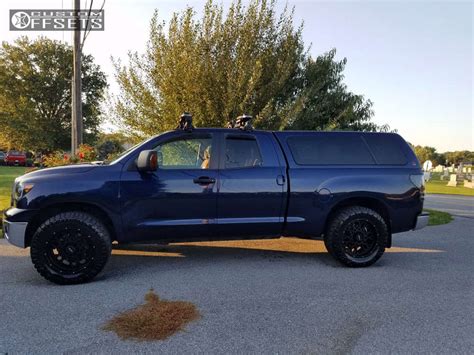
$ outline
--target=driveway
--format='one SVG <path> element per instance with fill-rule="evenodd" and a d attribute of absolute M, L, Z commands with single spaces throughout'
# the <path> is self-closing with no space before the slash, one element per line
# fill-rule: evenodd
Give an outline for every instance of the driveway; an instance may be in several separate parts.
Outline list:
<path fill-rule="evenodd" d="M 457 218 L 452 223 L 394 236 L 394 245 L 375 266 L 364 269 L 351 269 L 340 266 L 326 252 L 321 242 L 284 239 L 267 241 L 190 244 L 161 247 L 142 246 L 128 249 L 116 249 L 108 266 L 95 282 L 83 285 L 61 287 L 46 282 L 33 270 L 27 251 L 10 247 L 4 240 L 0 241 L 0 353 L 126 353 L 131 352 L 158 353 L 356 353 L 474 353 L 474 278 L 474 219 Z M 122 341 L 113 334 L 101 331 L 101 325 L 117 313 L 142 303 L 144 295 L 151 287 L 162 298 L 195 302 L 203 317 L 164 342 L 142 342 Z"/>
<path fill-rule="evenodd" d="M 429 209 L 433 209 L 441 211 L 447 212 L 455 216 L 458 216 L 474 218 L 474 197 L 470 196 L 453 195 L 433 194 L 425 194 L 425 200 L 424 207 Z"/>

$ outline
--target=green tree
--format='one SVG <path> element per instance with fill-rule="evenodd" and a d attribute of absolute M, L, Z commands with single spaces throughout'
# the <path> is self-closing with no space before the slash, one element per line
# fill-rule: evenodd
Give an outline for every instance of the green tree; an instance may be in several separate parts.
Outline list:
<path fill-rule="evenodd" d="M 334 49 L 314 60 L 309 57 L 304 68 L 302 85 L 298 93 L 296 102 L 292 107 L 293 112 L 289 112 L 290 120 L 287 124 L 287 128 L 303 130 L 332 130 L 336 129 L 347 130 L 376 131 L 379 127 L 371 121 L 373 114 L 371 100 L 365 100 L 362 95 L 357 95 L 349 91 L 343 81 L 343 73 L 347 61 L 344 57 L 341 61 L 335 61 L 336 50 Z"/>
<path fill-rule="evenodd" d="M 66 149 L 70 147 L 71 125 L 71 106 L 72 48 L 60 42 L 41 37 L 31 42 L 27 37 L 21 37 L 13 43 L 3 42 L 0 49 L 0 124 L 4 139 L 8 139 L 9 145 L 18 149 L 24 149 L 48 151 L 59 149 Z M 100 103 L 107 85 L 105 75 L 95 63 L 91 55 L 82 55 L 82 73 L 84 136 L 85 143 L 93 143 L 98 133 L 98 127 L 101 122 Z"/>
<path fill-rule="evenodd" d="M 436 152 L 436 148 L 427 146 L 421 146 L 419 145 L 415 146 L 411 145 L 412 148 L 420 163 L 422 164 L 426 161 L 429 160 L 433 163 L 433 167 L 434 166 L 445 163 L 443 156 L 440 153 Z"/>
<path fill-rule="evenodd" d="M 473 164 L 474 162 L 474 152 L 472 151 L 464 150 L 466 151 L 457 151 L 447 152 L 443 153 L 443 159 L 450 164 L 454 164 L 456 165 L 462 162 L 465 163 Z"/>
<path fill-rule="evenodd" d="M 116 77 L 121 90 L 113 99 L 113 110 L 117 121 L 127 131 L 140 138 L 175 127 L 179 115 L 184 111 L 192 112 L 196 126 L 224 126 L 243 112 L 252 115 L 256 127 L 270 129 L 301 128 L 306 129 L 349 129 L 372 130 L 377 128 L 370 120 L 373 114 L 371 108 L 372 104 L 361 96 L 350 93 L 342 82 L 345 59 L 339 62 L 334 60 L 335 50 L 313 60 L 307 56 L 302 38 L 302 27 L 295 27 L 292 11 L 286 8 L 280 15 L 276 14 L 275 1 L 254 0 L 246 7 L 238 0 L 234 1 L 225 15 L 222 7 L 209 0 L 205 6 L 202 18 L 198 19 L 192 7 L 174 14 L 168 25 L 160 20 L 156 11 L 151 22 L 150 36 L 145 54 L 130 53 L 127 66 L 115 60 Z"/>

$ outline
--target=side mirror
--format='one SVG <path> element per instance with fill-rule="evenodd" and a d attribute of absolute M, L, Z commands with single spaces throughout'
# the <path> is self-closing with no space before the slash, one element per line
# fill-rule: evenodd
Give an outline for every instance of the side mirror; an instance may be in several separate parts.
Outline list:
<path fill-rule="evenodd" d="M 141 172 L 145 172 L 156 171 L 158 167 L 157 154 L 157 152 L 153 150 L 145 150 L 140 152 L 137 162 L 137 169 Z"/>

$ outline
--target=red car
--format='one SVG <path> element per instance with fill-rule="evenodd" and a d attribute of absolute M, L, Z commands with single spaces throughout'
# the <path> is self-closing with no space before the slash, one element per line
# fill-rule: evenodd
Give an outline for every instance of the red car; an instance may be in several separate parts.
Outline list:
<path fill-rule="evenodd" d="M 6 165 L 17 165 L 26 166 L 26 157 L 25 153 L 17 151 L 8 151 L 5 157 L 5 161 Z"/>

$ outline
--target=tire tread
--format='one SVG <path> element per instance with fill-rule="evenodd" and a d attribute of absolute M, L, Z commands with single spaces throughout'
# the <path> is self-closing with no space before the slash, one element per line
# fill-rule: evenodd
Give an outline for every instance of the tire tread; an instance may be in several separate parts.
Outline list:
<path fill-rule="evenodd" d="M 47 219 L 38 227 L 33 236 L 31 244 L 30 253 L 33 264 L 39 274 L 46 279 L 52 282 L 63 285 L 68 284 L 75 284 L 87 282 L 91 280 L 103 269 L 111 254 L 112 249 L 112 245 L 109 231 L 101 221 L 96 217 L 88 213 L 80 211 L 70 211 L 59 213 Z M 80 274 L 77 278 L 64 278 L 58 275 L 50 273 L 42 262 L 41 249 L 38 249 L 35 242 L 47 229 L 57 223 L 67 222 L 68 221 L 73 221 L 85 224 L 95 232 L 97 237 L 101 239 L 102 243 L 100 243 L 101 248 L 100 253 L 103 259 L 93 264 L 93 267 Z"/>
<path fill-rule="evenodd" d="M 324 240 L 325 245 L 329 253 L 340 262 L 350 267 L 365 267 L 373 264 L 383 255 L 388 236 L 388 228 L 384 219 L 376 212 L 370 208 L 359 206 L 352 206 L 341 209 L 329 223 L 329 227 L 325 235 Z M 379 242 L 380 251 L 371 260 L 364 262 L 356 262 L 347 258 L 343 250 L 337 244 L 338 232 L 344 223 L 346 221 L 356 215 L 367 215 L 378 221 Z"/>

